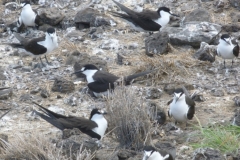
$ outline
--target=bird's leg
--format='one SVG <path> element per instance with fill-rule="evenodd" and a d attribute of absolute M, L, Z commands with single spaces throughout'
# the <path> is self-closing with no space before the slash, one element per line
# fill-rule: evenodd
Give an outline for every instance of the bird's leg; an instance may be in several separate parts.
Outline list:
<path fill-rule="evenodd" d="M 186 122 L 186 126 L 185 130 L 186 130 L 188 126 L 188 122 Z"/>
<path fill-rule="evenodd" d="M 40 60 L 42 64 L 42 66 L 45 66 L 43 62 L 42 61 L 41 57 L 40 56 Z"/>
<path fill-rule="evenodd" d="M 232 64 L 231 68 L 233 68 L 233 65 L 234 61 L 232 59 Z"/>
<path fill-rule="evenodd" d="M 225 63 L 225 58 L 224 61 L 224 70 L 226 68 Z"/>
<path fill-rule="evenodd" d="M 175 125 L 177 125 L 177 123 L 179 122 L 175 121 Z"/>
<path fill-rule="evenodd" d="M 153 33 L 152 31 L 150 32 L 149 33 L 150 36 L 154 34 Z"/>
<path fill-rule="evenodd" d="M 45 56 L 46 61 L 49 65 L 50 64 L 47 59 L 46 54 Z"/>

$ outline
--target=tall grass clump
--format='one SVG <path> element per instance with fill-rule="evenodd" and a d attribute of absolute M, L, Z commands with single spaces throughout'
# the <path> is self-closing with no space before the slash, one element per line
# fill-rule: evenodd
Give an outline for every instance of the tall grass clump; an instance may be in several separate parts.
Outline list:
<path fill-rule="evenodd" d="M 151 124 L 151 123 L 146 111 L 145 106 L 143 99 L 142 100 L 140 96 L 139 98 L 131 87 L 120 87 L 120 86 L 116 88 L 115 89 L 110 98 L 107 100 L 106 105 L 110 118 L 109 123 L 109 129 L 110 131 L 111 129 L 115 136 L 116 140 L 120 143 L 121 147 L 123 147 L 129 149 L 138 150 L 142 148 L 144 144 L 148 139 L 148 134 L 150 130 Z"/>
<path fill-rule="evenodd" d="M 37 133 L 33 133 L 31 134 L 18 134 L 14 135 L 14 140 L 10 142 L 5 142 L 4 140 L 0 139 L 1 143 L 3 144 L 3 148 L 0 148 L 0 159 L 15 159 L 36 160 L 91 160 L 92 156 L 90 152 L 81 148 L 80 148 L 78 153 L 75 154 L 73 153 L 69 155 L 64 154 L 64 150 L 62 148 L 58 148 L 52 143 L 43 135 Z M 71 150 L 71 148 L 68 149 Z"/>
<path fill-rule="evenodd" d="M 205 127 L 206 128 L 199 127 L 200 131 L 201 141 L 197 143 L 192 144 L 193 147 L 196 148 L 204 148 L 208 147 L 220 150 L 223 153 L 230 153 L 237 154 L 237 153 L 240 148 L 240 128 L 239 126 L 227 125 L 223 125 L 215 124 L 217 125 L 213 125 Z"/>

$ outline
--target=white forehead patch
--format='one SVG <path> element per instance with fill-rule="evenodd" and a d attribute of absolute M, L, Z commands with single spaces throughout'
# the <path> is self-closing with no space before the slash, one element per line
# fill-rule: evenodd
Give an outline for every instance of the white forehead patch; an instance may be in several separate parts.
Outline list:
<path fill-rule="evenodd" d="M 229 41 L 231 39 L 229 38 L 223 38 L 227 41 Z"/>
<path fill-rule="evenodd" d="M 85 67 L 84 67 L 80 70 L 83 71 L 85 70 Z"/>

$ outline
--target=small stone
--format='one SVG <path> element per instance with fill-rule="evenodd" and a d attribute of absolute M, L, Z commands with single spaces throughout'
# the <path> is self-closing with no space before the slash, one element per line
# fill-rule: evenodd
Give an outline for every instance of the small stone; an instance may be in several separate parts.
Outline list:
<path fill-rule="evenodd" d="M 162 93 L 161 89 L 153 87 L 145 87 L 143 92 L 143 96 L 144 95 L 146 99 L 159 99 L 163 93 Z"/>
<path fill-rule="evenodd" d="M 74 91 L 75 90 L 75 86 L 73 82 L 71 81 L 66 80 L 62 78 L 58 78 L 56 79 L 55 79 L 52 89 L 53 93 L 54 92 L 69 93 Z"/>
<path fill-rule="evenodd" d="M 36 87 L 36 88 L 30 91 L 30 94 L 36 94 L 40 92 L 41 88 L 40 87 Z"/>
<path fill-rule="evenodd" d="M 22 71 L 27 72 L 31 72 L 31 67 L 25 66 L 23 68 L 22 66 Z"/>
<path fill-rule="evenodd" d="M 64 98 L 64 103 L 65 103 L 71 106 L 77 106 L 77 98 L 73 96 L 71 96 L 69 97 L 65 99 Z"/>
<path fill-rule="evenodd" d="M 213 89 L 212 91 L 211 89 L 211 94 L 216 97 L 220 97 L 224 96 L 224 91 L 221 89 Z"/>
<path fill-rule="evenodd" d="M 6 100 L 12 96 L 13 94 L 13 90 L 11 88 L 3 87 L 4 88 L 0 88 L 0 100 Z"/>
<path fill-rule="evenodd" d="M 120 150 L 118 154 L 118 157 L 121 159 L 127 159 L 131 157 L 133 157 L 138 154 L 134 151 L 130 150 Z"/>
<path fill-rule="evenodd" d="M 184 20 L 184 22 L 198 21 L 203 22 L 212 22 L 210 14 L 211 13 L 207 12 L 209 11 L 203 8 L 198 8 L 200 9 L 196 9 L 191 12 L 187 15 L 186 16 Z"/>
<path fill-rule="evenodd" d="M 40 92 L 41 97 L 46 98 L 48 98 L 50 96 L 49 92 L 45 89 L 41 89 L 41 94 Z"/>
<path fill-rule="evenodd" d="M 209 148 L 198 148 L 200 149 L 196 149 L 193 154 L 193 160 L 201 160 L 205 159 L 212 160 L 223 160 L 225 159 L 223 155 L 217 150 L 216 150 Z"/>
<path fill-rule="evenodd" d="M 167 32 L 160 32 L 156 33 L 146 38 L 145 43 L 146 54 L 149 56 L 153 56 L 155 54 L 160 55 L 158 54 L 163 54 L 167 53 L 168 49 L 168 47 L 169 37 Z"/>
<path fill-rule="evenodd" d="M 233 98 L 233 100 L 236 106 L 240 106 L 240 96 L 237 96 Z"/>
<path fill-rule="evenodd" d="M 202 61 L 207 61 L 211 62 L 211 63 L 215 61 L 216 51 L 216 46 L 214 45 L 208 45 L 207 43 L 203 42 L 201 42 L 201 45 L 199 50 L 194 54 L 194 58 L 196 58 Z"/>

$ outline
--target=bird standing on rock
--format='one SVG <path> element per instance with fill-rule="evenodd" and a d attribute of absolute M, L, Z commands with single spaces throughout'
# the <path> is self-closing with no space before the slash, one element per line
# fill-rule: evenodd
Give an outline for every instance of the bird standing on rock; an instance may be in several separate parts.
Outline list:
<path fill-rule="evenodd" d="M 233 66 L 234 61 L 233 60 L 234 58 L 239 56 L 239 48 L 240 50 L 238 43 L 237 45 L 233 45 L 232 42 L 231 37 L 227 34 L 223 34 L 219 40 L 219 43 L 217 47 L 217 52 L 218 56 L 221 56 L 224 60 L 224 69 L 225 67 L 225 59 L 232 59 L 232 66 L 230 67 L 234 67 Z"/>
<path fill-rule="evenodd" d="M 170 15 L 175 16 L 179 17 L 179 16 L 172 13 L 169 8 L 165 7 L 160 7 L 157 11 L 145 10 L 141 11 L 143 12 L 136 12 L 113 0 L 113 2 L 119 6 L 121 10 L 125 12 L 126 14 L 119 13 L 117 12 L 111 12 L 113 16 L 119 17 L 124 19 L 128 21 L 136 30 L 143 31 L 158 31 L 163 27 L 164 27 L 168 24 L 170 20 Z"/>

